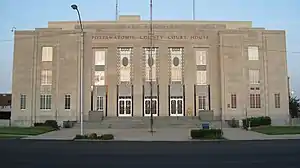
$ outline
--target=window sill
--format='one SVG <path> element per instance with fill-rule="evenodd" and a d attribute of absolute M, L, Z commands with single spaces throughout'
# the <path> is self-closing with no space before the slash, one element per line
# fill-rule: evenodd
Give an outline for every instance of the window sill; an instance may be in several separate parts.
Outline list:
<path fill-rule="evenodd" d="M 51 109 L 40 109 L 41 112 L 51 112 L 53 110 Z"/>

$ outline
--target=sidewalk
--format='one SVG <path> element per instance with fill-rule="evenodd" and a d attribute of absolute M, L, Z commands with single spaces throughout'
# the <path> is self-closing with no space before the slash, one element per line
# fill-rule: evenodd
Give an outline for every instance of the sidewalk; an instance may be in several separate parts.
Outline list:
<path fill-rule="evenodd" d="M 115 140 L 124 141 L 190 141 L 190 128 L 162 128 L 158 129 L 154 129 L 155 131 L 152 136 L 148 129 L 85 129 L 83 134 L 97 133 L 98 135 L 105 134 L 112 134 L 115 136 Z M 223 128 L 223 136 L 228 140 L 260 140 L 283 139 L 300 139 L 300 135 L 267 135 L 259 133 L 252 131 L 247 131 L 240 128 Z M 46 140 L 73 140 L 76 135 L 81 133 L 79 128 L 70 128 L 68 129 L 62 129 L 58 131 L 55 131 L 35 136 L 30 136 L 22 139 Z"/>
<path fill-rule="evenodd" d="M 224 138 L 228 139 L 229 140 L 260 140 L 285 139 L 300 139 L 300 135 L 268 135 L 260 133 L 259 133 L 252 131 L 247 131 L 240 128 L 224 128 L 223 131 L 224 135 L 223 133 Z"/>
<path fill-rule="evenodd" d="M 54 131 L 42 134 L 35 136 L 29 136 L 21 139 L 41 140 L 73 140 L 76 135 L 76 134 L 80 134 L 80 130 L 74 129 L 63 129 L 63 128 L 57 131 Z"/>
<path fill-rule="evenodd" d="M 99 135 L 104 134 L 112 134 L 115 136 L 115 140 L 128 141 L 189 141 L 189 133 L 190 135 L 189 129 L 185 128 L 166 128 L 162 129 L 154 129 L 155 131 L 152 135 L 149 131 L 149 129 L 85 129 L 83 134 L 96 133 Z M 73 140 L 76 135 L 76 134 L 80 134 L 80 129 L 78 128 L 71 128 L 67 129 L 63 129 L 35 136 L 30 136 L 22 139 L 47 140 Z"/>

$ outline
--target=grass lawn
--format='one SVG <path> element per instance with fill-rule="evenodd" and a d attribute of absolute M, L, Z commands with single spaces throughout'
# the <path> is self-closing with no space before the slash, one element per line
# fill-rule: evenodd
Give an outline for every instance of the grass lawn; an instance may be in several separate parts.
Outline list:
<path fill-rule="evenodd" d="M 55 129 L 50 127 L 0 127 L 0 136 L 9 135 L 36 135 L 52 131 L 56 130 Z"/>
<path fill-rule="evenodd" d="M 0 139 L 17 139 L 22 138 L 25 136 L 17 135 L 4 134 L 0 134 Z"/>
<path fill-rule="evenodd" d="M 300 134 L 300 126 L 265 126 L 261 127 L 251 128 L 251 130 L 257 132 L 269 135 L 287 135 L 296 134 Z"/>

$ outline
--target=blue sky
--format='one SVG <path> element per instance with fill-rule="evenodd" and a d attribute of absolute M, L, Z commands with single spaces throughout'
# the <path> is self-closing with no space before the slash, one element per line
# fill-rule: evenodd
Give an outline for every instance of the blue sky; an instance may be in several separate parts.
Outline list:
<path fill-rule="evenodd" d="M 13 34 L 11 31 L 12 27 L 16 27 L 17 30 L 28 29 L 33 29 L 37 27 L 47 27 L 47 21 L 56 21 L 77 20 L 77 15 L 69 6 L 75 2 L 79 6 L 83 20 L 115 20 L 115 0 L 0 0 L 0 15 L 2 21 L 0 25 L 0 80 L 0 92 L 11 92 L 11 83 L 13 52 Z M 300 19 L 299 21 L 300 12 L 299 8 L 300 4 L 300 0 L 279 0 L 275 1 L 269 0 L 196 0 L 196 20 L 248 20 L 253 21 L 253 26 L 258 27 L 264 27 L 268 29 L 283 29 L 287 31 L 288 67 L 292 82 L 292 87 L 300 97 L 300 74 L 297 68 L 300 58 L 300 49 L 297 44 L 300 44 L 300 35 L 297 31 L 300 26 Z M 162 20 L 175 19 L 184 20 L 192 19 L 192 0 L 153 0 L 153 19 Z M 149 0 L 119 0 L 120 9 L 120 14 L 136 14 L 141 15 L 142 19 L 149 19 Z"/>

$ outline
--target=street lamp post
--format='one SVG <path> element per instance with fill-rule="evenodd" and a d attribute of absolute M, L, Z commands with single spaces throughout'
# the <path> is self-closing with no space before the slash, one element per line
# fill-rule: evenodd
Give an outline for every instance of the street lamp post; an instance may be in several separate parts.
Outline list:
<path fill-rule="evenodd" d="M 152 70 L 154 62 L 154 61 L 152 53 L 153 51 L 153 30 L 152 13 L 152 0 L 150 0 L 150 61 L 151 59 L 150 64 L 150 75 L 149 73 L 150 81 L 150 112 L 151 110 L 150 117 L 150 132 L 153 133 L 153 81 L 152 77 L 153 71 L 152 73 L 153 69 Z"/>
<path fill-rule="evenodd" d="M 75 4 L 74 4 L 70 7 L 74 10 L 76 10 L 78 15 L 79 21 L 81 32 L 80 36 L 81 40 L 80 55 L 80 87 L 80 132 L 82 136 L 84 134 L 83 129 L 83 66 L 84 48 L 84 35 L 83 26 L 82 24 L 80 12 L 79 13 L 78 6 Z"/>

